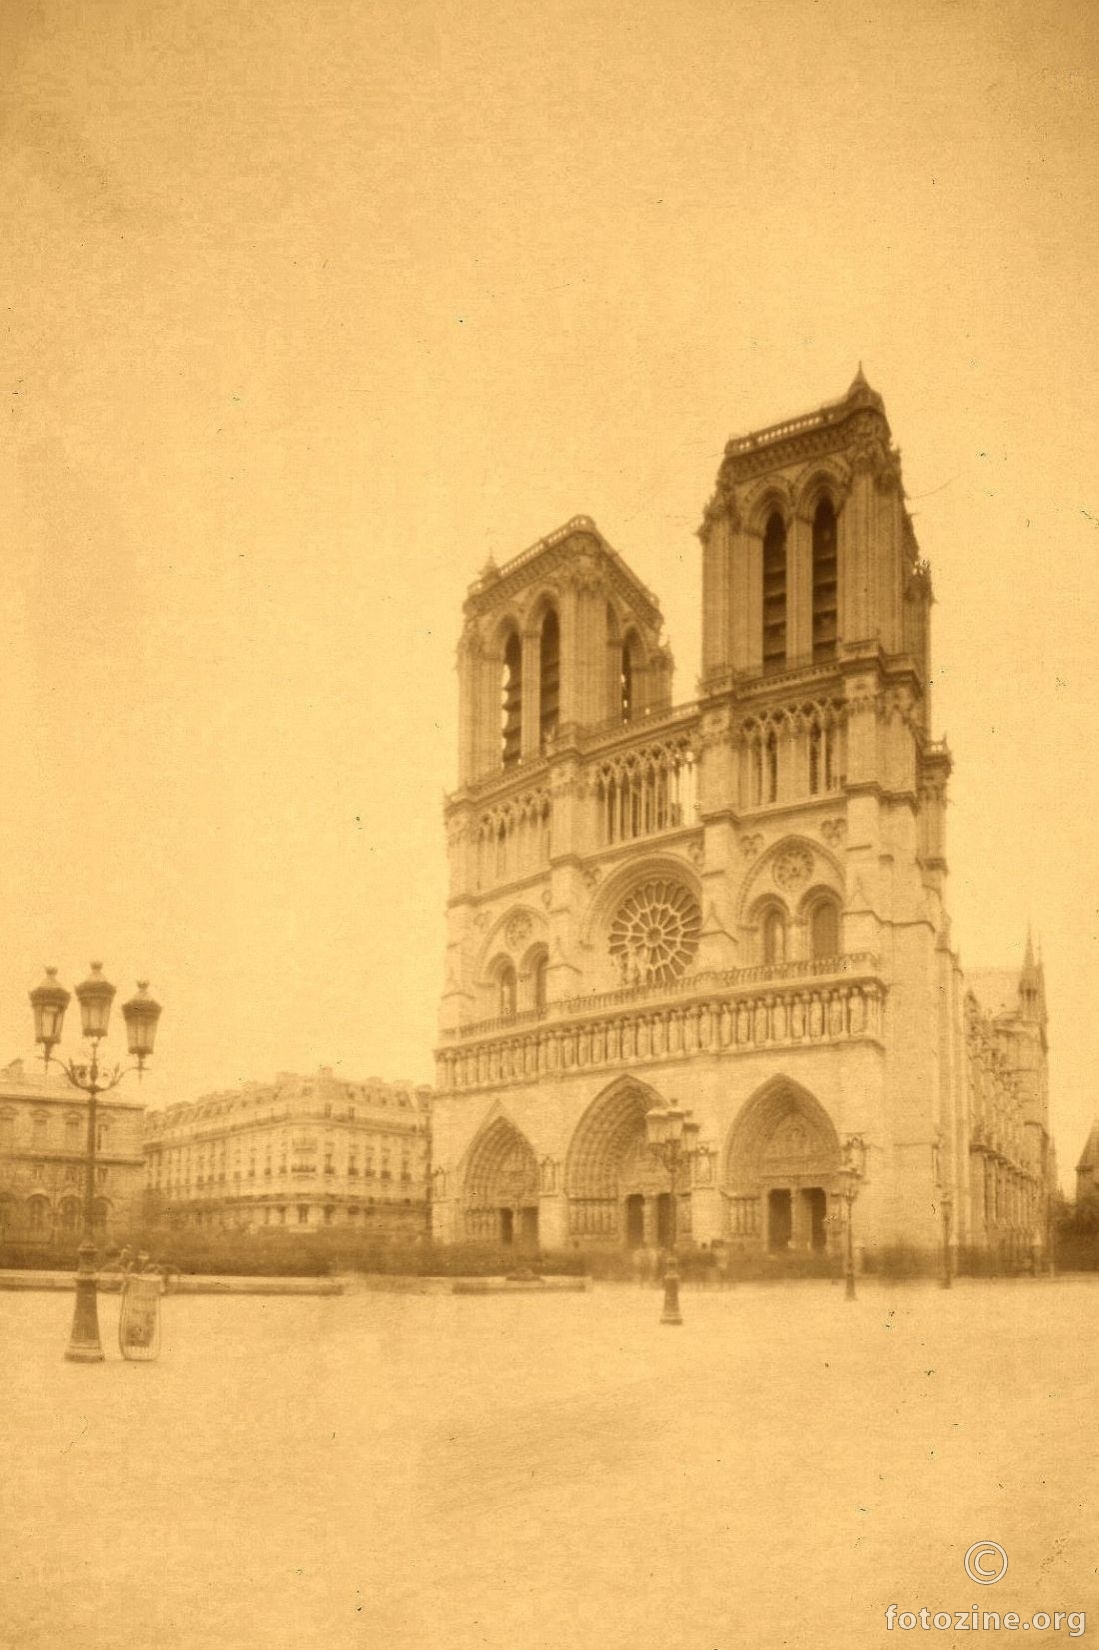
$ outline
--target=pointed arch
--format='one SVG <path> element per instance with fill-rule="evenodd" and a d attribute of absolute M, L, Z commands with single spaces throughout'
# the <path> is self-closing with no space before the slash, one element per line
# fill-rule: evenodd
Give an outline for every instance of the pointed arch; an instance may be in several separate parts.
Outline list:
<path fill-rule="evenodd" d="M 812 616 L 812 655 L 815 663 L 835 658 L 838 636 L 838 527 L 836 507 L 829 493 L 821 495 L 812 518 L 811 578 Z"/>
<path fill-rule="evenodd" d="M 826 1109 L 808 1089 L 782 1073 L 768 1080 L 744 1102 L 730 1126 L 722 1155 L 722 1180 L 727 1191 L 735 1195 L 757 1194 L 772 1181 L 817 1181 L 827 1186 L 836 1184 L 843 1158 L 837 1131 Z"/>
<path fill-rule="evenodd" d="M 514 1201 L 527 1195 L 538 1196 L 538 1168 L 534 1149 L 524 1133 L 504 1114 L 498 1112 L 477 1134 L 467 1150 L 462 1175 L 462 1194 L 466 1209 L 491 1207 L 500 1202 Z"/>
<path fill-rule="evenodd" d="M 760 479 L 744 498 L 741 513 L 747 530 L 760 537 L 764 535 L 770 516 L 776 513 L 781 517 L 784 528 L 788 529 L 795 511 L 794 491 L 783 475 L 773 475 Z"/>
<path fill-rule="evenodd" d="M 564 1186 L 569 1198 L 592 1200 L 618 1200 L 621 1168 L 645 1135 L 645 1114 L 661 1102 L 660 1096 L 648 1085 L 631 1078 L 619 1078 L 593 1100 L 577 1123 L 566 1157 Z"/>
<path fill-rule="evenodd" d="M 691 859 L 671 852 L 653 852 L 621 866 L 599 886 L 584 918 L 581 933 L 581 943 L 587 946 L 598 944 L 614 915 L 628 895 L 637 887 L 650 880 L 664 878 L 684 885 L 701 905 L 701 880 Z"/>
<path fill-rule="evenodd" d="M 833 851 L 820 842 L 799 833 L 792 833 L 781 838 L 770 846 L 751 867 L 738 895 L 736 909 L 737 920 L 741 923 L 763 893 L 775 886 L 782 897 L 801 896 L 802 890 L 810 886 L 829 887 L 841 896 L 845 885 L 844 872 L 840 861 Z M 781 872 L 777 881 L 775 875 L 779 862 L 789 855 L 801 856 L 805 874 L 797 873 L 800 880 L 795 883 Z"/>
<path fill-rule="evenodd" d="M 794 509 L 803 520 L 810 523 L 822 499 L 826 497 L 830 500 L 838 517 L 842 510 L 850 490 L 852 476 L 850 466 L 838 457 L 816 459 L 798 478 L 793 489 Z"/>
<path fill-rule="evenodd" d="M 561 674 L 561 648 L 560 623 L 556 606 L 549 605 L 544 613 L 539 632 L 539 733 L 540 749 L 544 751 L 556 735 L 559 723 Z"/>
<path fill-rule="evenodd" d="M 780 671 L 785 668 L 787 651 L 787 526 L 782 512 L 775 507 L 768 516 L 764 530 L 762 556 L 762 665 L 764 671 Z"/>
<path fill-rule="evenodd" d="M 500 688 L 501 746 L 501 761 L 504 768 L 516 765 L 520 761 L 522 746 L 523 693 L 522 668 L 522 642 L 518 626 L 512 626 L 503 635 Z"/>

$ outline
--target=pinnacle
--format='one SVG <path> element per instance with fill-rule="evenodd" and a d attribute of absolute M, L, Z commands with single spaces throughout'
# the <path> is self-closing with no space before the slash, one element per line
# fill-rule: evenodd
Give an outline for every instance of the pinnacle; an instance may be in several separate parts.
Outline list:
<path fill-rule="evenodd" d="M 858 364 L 856 375 L 850 385 L 847 393 L 849 397 L 861 390 L 869 390 L 870 386 L 864 374 L 861 359 Z"/>

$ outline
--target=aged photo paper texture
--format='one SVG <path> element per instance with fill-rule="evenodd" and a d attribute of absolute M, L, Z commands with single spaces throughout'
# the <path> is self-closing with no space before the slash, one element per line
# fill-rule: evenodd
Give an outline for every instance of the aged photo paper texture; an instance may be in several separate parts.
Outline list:
<path fill-rule="evenodd" d="M 1060 1643 L 1099 1631 L 1094 1429 L 1099 1251 L 1097 856 L 1097 13 L 1083 0 L 832 1 L 550 0 L 10 0 L 0 11 L 6 488 L 0 993 L 0 1320 L 5 1371 L 0 1647 L 17 1650 L 874 1650 L 900 1643 Z"/>

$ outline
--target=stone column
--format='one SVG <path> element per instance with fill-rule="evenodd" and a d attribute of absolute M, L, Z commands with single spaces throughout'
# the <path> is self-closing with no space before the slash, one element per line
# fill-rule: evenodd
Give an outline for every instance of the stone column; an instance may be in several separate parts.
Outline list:
<path fill-rule="evenodd" d="M 545 1249 L 562 1250 L 568 1247 L 568 1200 L 562 1192 L 541 1192 L 538 1201 L 539 1231 L 539 1246 Z"/>
<path fill-rule="evenodd" d="M 541 656 L 540 635 L 525 633 L 521 637 L 522 703 L 521 736 L 521 753 L 525 759 L 538 755 L 540 747 L 540 662 Z"/>
<path fill-rule="evenodd" d="M 693 1240 L 698 1244 L 711 1244 L 722 1237 L 722 1198 L 716 1186 L 694 1186 L 691 1192 L 691 1223 Z"/>

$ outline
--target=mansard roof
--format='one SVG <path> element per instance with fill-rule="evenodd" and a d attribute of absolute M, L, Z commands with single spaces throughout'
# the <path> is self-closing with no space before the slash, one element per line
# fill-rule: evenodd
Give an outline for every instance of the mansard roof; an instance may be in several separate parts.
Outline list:
<path fill-rule="evenodd" d="M 469 615 L 484 613 L 546 576 L 577 573 L 594 563 L 610 585 L 647 623 L 659 630 L 663 620 L 658 600 L 602 535 L 592 517 L 577 515 L 498 567 L 490 557 L 469 590 L 464 608 Z"/>

